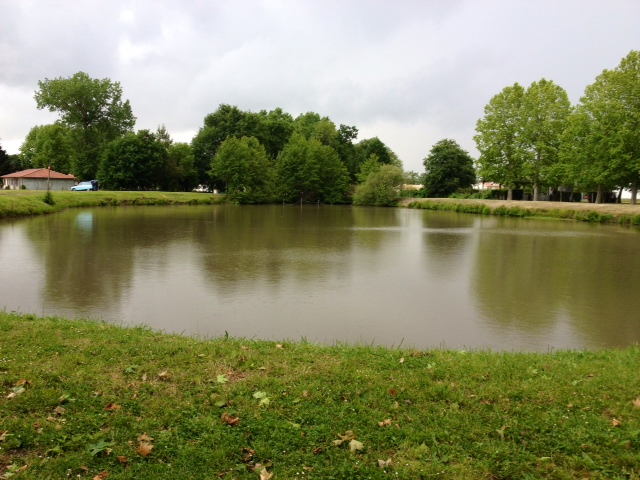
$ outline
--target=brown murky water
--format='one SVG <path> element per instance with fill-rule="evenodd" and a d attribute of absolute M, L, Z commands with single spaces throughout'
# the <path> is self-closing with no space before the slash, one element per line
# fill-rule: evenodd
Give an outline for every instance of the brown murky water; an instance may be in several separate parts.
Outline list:
<path fill-rule="evenodd" d="M 51 216 L 0 223 L 0 308 L 38 314 L 96 318 L 120 324 L 145 324 L 165 331 L 209 337 L 226 334 L 250 338 L 305 340 L 324 343 L 359 342 L 398 346 L 543 351 L 555 349 L 624 346 L 640 342 L 640 300 L 637 293 L 640 282 L 640 233 L 637 229 L 546 220 L 516 219 L 402 209 L 299 206 L 210 206 L 206 207 L 130 207 L 71 210 Z"/>

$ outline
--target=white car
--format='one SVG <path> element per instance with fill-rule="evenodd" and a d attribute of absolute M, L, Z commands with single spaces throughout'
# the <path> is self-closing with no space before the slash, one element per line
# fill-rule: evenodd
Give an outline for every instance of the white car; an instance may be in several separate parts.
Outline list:
<path fill-rule="evenodd" d="M 93 191 L 97 188 L 94 187 L 94 182 L 96 181 L 84 181 L 70 188 L 71 191 Z"/>

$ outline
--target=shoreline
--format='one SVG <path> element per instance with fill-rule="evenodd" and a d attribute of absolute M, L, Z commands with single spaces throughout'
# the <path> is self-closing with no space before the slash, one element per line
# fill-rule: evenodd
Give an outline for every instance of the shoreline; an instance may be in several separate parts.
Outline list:
<path fill-rule="evenodd" d="M 462 212 L 479 214 L 524 217 L 552 218 L 603 223 L 616 223 L 626 225 L 640 226 L 640 205 L 622 204 L 599 204 L 575 202 L 520 201 L 442 198 L 403 198 L 398 202 L 398 207 Z"/>

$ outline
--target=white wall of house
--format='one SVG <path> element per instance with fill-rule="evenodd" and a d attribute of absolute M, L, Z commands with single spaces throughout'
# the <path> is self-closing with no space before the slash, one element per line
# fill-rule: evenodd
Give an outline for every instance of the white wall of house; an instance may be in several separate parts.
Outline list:
<path fill-rule="evenodd" d="M 48 179 L 28 178 L 5 178 L 3 181 L 3 189 L 8 185 L 10 190 L 17 189 L 21 189 L 23 184 L 27 190 L 48 190 Z M 58 191 L 68 190 L 75 185 L 75 181 L 71 179 L 50 179 L 50 189 Z"/>

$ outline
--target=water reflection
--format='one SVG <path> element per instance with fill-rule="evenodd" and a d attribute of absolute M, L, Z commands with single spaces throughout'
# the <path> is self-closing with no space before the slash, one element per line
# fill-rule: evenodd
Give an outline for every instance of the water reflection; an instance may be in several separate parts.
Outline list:
<path fill-rule="evenodd" d="M 147 324 L 158 329 L 210 336 L 226 332 L 242 337 L 307 339 L 322 342 L 344 341 L 434 347 L 538 350 L 628 345 L 640 341 L 640 326 L 633 288 L 640 279 L 640 259 L 637 252 L 638 231 L 618 227 L 382 208 L 265 206 L 247 207 L 217 206 L 209 207 L 130 207 L 67 211 L 60 214 L 0 224 L 0 305 L 8 309 L 69 316 L 89 316 L 127 324 Z"/>

